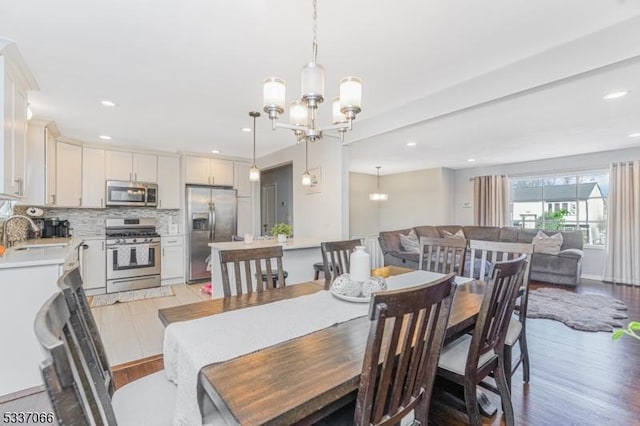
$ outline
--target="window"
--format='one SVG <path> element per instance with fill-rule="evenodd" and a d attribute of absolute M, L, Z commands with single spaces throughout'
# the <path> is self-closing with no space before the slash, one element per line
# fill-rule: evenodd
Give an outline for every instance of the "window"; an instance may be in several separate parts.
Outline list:
<path fill-rule="evenodd" d="M 607 201 L 609 185 L 609 179 L 608 172 L 604 171 L 585 174 L 511 179 L 511 206 L 512 222 L 514 226 L 525 228 L 557 230 L 582 230 L 584 237 L 584 243 L 588 245 L 604 245 L 606 241 Z"/>

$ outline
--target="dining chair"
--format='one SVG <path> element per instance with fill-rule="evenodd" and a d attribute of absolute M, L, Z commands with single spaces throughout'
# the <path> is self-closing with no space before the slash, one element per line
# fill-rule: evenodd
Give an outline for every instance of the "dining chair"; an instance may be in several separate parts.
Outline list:
<path fill-rule="evenodd" d="M 418 269 L 428 271 L 442 273 L 453 273 L 462 277 L 464 265 L 467 245 L 467 239 L 449 238 L 442 238 L 420 237 L 420 252 Z"/>
<path fill-rule="evenodd" d="M 523 382 L 528 383 L 530 379 L 530 363 L 526 335 L 526 320 L 528 303 L 531 260 L 534 245 L 525 243 L 513 243 L 470 240 L 470 258 L 481 258 L 480 265 L 513 259 L 525 255 L 527 261 L 521 286 L 518 292 L 518 299 L 516 303 L 517 316 L 511 318 L 506 338 L 504 351 L 506 371 L 508 384 L 511 390 L 512 376 L 519 366 L 523 364 Z M 518 358 L 514 365 L 512 360 L 513 348 L 517 342 L 520 348 Z"/>
<path fill-rule="evenodd" d="M 466 334 L 449 343 L 442 349 L 438 367 L 438 375 L 464 387 L 464 396 L 470 425 L 481 425 L 481 421 L 476 393 L 476 388 L 490 373 L 494 375 L 502 403 L 506 425 L 510 426 L 514 425 L 514 413 L 507 381 L 504 354 L 504 343 L 513 311 L 518 289 L 522 283 L 527 262 L 526 256 L 522 255 L 517 259 L 494 263 L 490 272 L 490 279 L 487 283 L 477 320 L 472 334 Z"/>
<path fill-rule="evenodd" d="M 262 292 L 271 284 L 275 287 L 285 287 L 285 281 L 282 262 L 283 253 L 282 246 L 278 245 L 277 246 L 253 248 L 234 250 L 220 250 L 219 254 L 221 267 L 223 292 L 224 297 L 228 297 L 232 296 L 230 280 L 230 270 L 228 264 L 232 264 L 232 268 L 234 272 L 234 278 L 236 294 L 251 293 L 255 291 Z M 255 269 L 255 287 L 253 281 L 252 262 Z M 275 271 L 272 266 L 272 260 L 276 263 Z M 245 286 L 243 286 L 243 269 Z"/>
<path fill-rule="evenodd" d="M 321 249 L 324 267 L 325 283 L 328 285 L 340 275 L 350 272 L 350 255 L 355 249 L 355 247 L 363 245 L 361 239 L 355 239 L 351 240 L 324 242 L 321 243 Z"/>
<path fill-rule="evenodd" d="M 49 298 L 35 316 L 35 333 L 47 357 L 40 365 L 41 374 L 59 425 L 138 425 L 142 424 L 169 425 L 173 424 L 173 412 L 176 396 L 176 386 L 165 377 L 163 370 L 133 381 L 114 391 L 112 375 L 103 345 L 92 314 L 86 301 L 79 271 L 77 267 L 64 274 L 58 283 L 62 290 Z M 205 424 L 223 424 L 218 413 L 208 406 L 202 419 Z"/>

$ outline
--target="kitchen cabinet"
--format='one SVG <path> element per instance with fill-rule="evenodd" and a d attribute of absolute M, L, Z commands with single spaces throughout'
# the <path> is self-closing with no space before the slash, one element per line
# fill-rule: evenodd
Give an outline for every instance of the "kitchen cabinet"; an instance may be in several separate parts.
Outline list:
<path fill-rule="evenodd" d="M 19 204 L 41 206 L 54 204 L 55 199 L 56 147 L 55 137 L 58 133 L 55 123 L 35 119 L 28 121 L 27 135 L 25 197 L 18 201 Z"/>
<path fill-rule="evenodd" d="M 190 184 L 216 185 L 221 186 L 234 186 L 234 165 L 233 161 L 203 157 L 186 156 L 184 160 L 185 168 L 185 182 Z"/>
<path fill-rule="evenodd" d="M 27 87 L 21 83 L 19 76 L 10 71 L 8 59 L 0 51 L 0 110 L 0 119 L 2 123 L 0 134 L 0 194 L 4 194 L 6 198 L 20 198 L 25 197 L 26 173 L 27 123 Z"/>
<path fill-rule="evenodd" d="M 106 150 L 105 153 L 105 160 L 106 168 L 105 175 L 107 180 L 131 181 L 157 183 L 157 155 Z"/>
<path fill-rule="evenodd" d="M 158 201 L 157 208 L 162 209 L 180 209 L 180 197 L 181 193 L 180 188 L 180 162 L 178 157 L 160 156 L 157 157 L 158 165 Z"/>
<path fill-rule="evenodd" d="M 251 182 L 249 179 L 249 172 L 251 165 L 245 162 L 234 162 L 234 187 L 237 191 L 237 197 L 250 197 L 252 194 L 251 188 L 252 190 Z"/>
<path fill-rule="evenodd" d="M 87 290 L 106 289 L 106 265 L 105 242 L 104 238 L 94 240 L 84 240 L 83 245 L 83 249 L 81 253 L 81 273 L 83 280 L 83 287 Z"/>
<path fill-rule="evenodd" d="M 97 207 L 101 208 L 105 206 L 105 151 L 102 149 L 83 147 L 82 150 L 83 154 L 82 163 L 82 207 Z"/>
<path fill-rule="evenodd" d="M 162 251 L 161 256 L 161 279 L 163 285 L 168 284 L 180 283 L 184 282 L 185 269 L 184 268 L 184 236 L 180 235 L 168 235 L 161 238 L 161 247 Z"/>
<path fill-rule="evenodd" d="M 56 172 L 56 205 L 63 207 L 77 207 L 81 206 L 82 198 L 82 146 L 59 141 L 56 141 L 56 161 L 57 165 Z"/>

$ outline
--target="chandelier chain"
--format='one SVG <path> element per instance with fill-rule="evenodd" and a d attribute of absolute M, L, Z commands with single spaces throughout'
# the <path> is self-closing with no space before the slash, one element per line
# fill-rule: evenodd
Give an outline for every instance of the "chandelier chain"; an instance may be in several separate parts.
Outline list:
<path fill-rule="evenodd" d="M 313 8 L 313 12 L 312 16 L 313 20 L 313 61 L 314 63 L 317 62 L 317 52 L 318 48 L 317 39 L 317 0 L 313 0 L 312 2 Z"/>

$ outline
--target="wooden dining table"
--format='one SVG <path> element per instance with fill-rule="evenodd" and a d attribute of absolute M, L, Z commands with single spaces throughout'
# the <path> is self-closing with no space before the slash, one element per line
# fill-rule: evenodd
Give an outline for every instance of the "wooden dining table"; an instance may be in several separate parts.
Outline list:
<path fill-rule="evenodd" d="M 227 423 L 244 425 L 281 424 L 310 424 L 355 399 L 370 325 L 369 317 L 363 316 L 245 355 L 230 360 L 209 365 L 201 369 L 199 375 L 200 392 L 204 392 L 214 403 Z M 325 290 L 325 282 L 319 280 L 248 294 L 188 304 L 159 310 L 159 316 L 164 325 L 168 325 L 174 322 L 191 320 L 230 311 L 293 298 Z M 484 286 L 483 282 L 472 281 L 457 286 L 447 329 L 446 340 L 451 340 L 473 327 L 482 301 Z M 411 269 L 390 266 L 373 270 L 372 274 L 386 277 L 411 272 Z"/>

